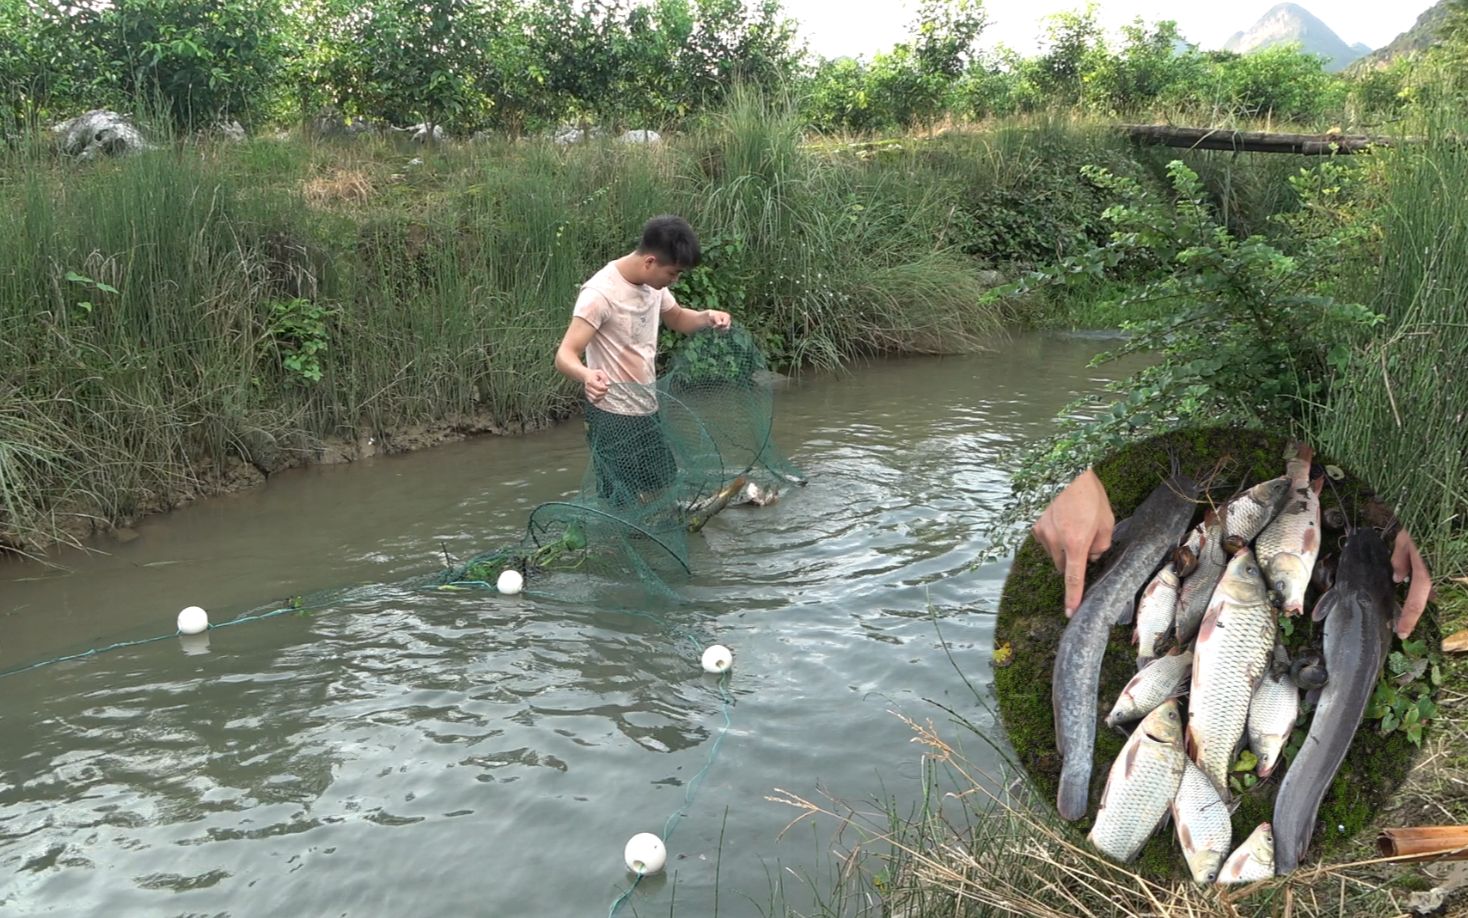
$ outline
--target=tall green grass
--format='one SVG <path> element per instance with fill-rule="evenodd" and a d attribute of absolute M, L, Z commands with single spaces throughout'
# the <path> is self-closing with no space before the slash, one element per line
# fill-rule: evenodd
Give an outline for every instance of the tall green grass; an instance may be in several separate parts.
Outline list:
<path fill-rule="evenodd" d="M 562 418 L 574 409 L 575 391 L 553 371 L 551 359 L 582 280 L 633 245 L 643 220 L 661 211 L 686 214 L 709 244 L 710 265 L 701 288 L 676 290 L 691 307 L 717 302 L 752 328 L 784 367 L 838 366 L 858 356 L 889 352 L 941 352 L 972 348 L 999 331 L 1001 316 L 978 303 L 980 266 L 956 242 L 954 208 L 916 153 L 871 161 L 829 155 L 806 146 L 792 109 L 739 93 L 725 111 L 688 136 L 654 147 L 607 144 L 573 147 L 506 141 L 423 150 L 384 140 L 337 145 L 261 138 L 235 147 L 182 140 L 125 160 L 78 165 L 51 158 L 29 143 L 19 145 L 0 162 L 0 544 L 38 548 L 63 534 L 167 504 L 228 463 L 244 461 L 268 471 L 310 458 L 328 439 L 357 439 L 420 423 L 509 428 Z"/>
<path fill-rule="evenodd" d="M 1464 118 L 1442 115 L 1427 143 L 1383 151 L 1385 180 L 1372 214 L 1379 236 L 1377 259 L 1361 266 L 1358 282 L 1385 321 L 1378 333 L 1358 344 L 1332 384 L 1328 400 L 1310 413 L 1308 425 L 1321 448 L 1357 469 L 1371 469 L 1371 480 L 1415 538 L 1439 576 L 1468 572 L 1468 357 L 1468 152 L 1462 144 Z"/>

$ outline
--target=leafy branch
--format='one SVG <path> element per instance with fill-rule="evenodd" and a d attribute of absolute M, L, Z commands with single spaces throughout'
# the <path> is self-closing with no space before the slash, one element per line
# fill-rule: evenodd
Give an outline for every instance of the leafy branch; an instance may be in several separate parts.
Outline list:
<path fill-rule="evenodd" d="M 1103 213 L 1113 228 L 1106 242 L 991 292 L 991 299 L 1084 284 L 1124 275 L 1139 276 L 1138 282 L 1124 287 L 1110 305 L 1122 312 L 1138 304 L 1170 303 L 1170 315 L 1121 323 L 1128 336 L 1123 346 L 1095 357 L 1093 367 L 1138 354 L 1154 358 L 1145 368 L 1063 408 L 1059 432 L 1013 457 L 1015 494 L 1000 517 L 1000 534 L 984 558 L 996 558 L 1015 547 L 1025 524 L 1037 517 L 1050 497 L 1083 469 L 1125 445 L 1179 429 L 1226 424 L 1246 428 L 1293 428 L 1309 403 L 1322 400 L 1330 357 L 1341 343 L 1381 322 L 1383 318 L 1360 304 L 1343 303 L 1317 292 L 1321 261 L 1337 242 L 1328 232 L 1296 254 L 1287 254 L 1263 235 L 1241 238 L 1220 222 L 1196 173 L 1179 160 L 1166 167 L 1173 199 L 1163 201 L 1133 181 L 1093 166 L 1082 170 L 1086 179 L 1118 200 Z"/>

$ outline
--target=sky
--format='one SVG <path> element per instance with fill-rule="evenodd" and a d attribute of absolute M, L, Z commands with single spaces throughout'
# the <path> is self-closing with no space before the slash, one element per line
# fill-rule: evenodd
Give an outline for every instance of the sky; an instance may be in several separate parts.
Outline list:
<path fill-rule="evenodd" d="M 811 52 L 826 57 L 870 55 L 886 49 L 902 39 L 918 5 L 917 0 L 783 0 L 785 11 L 798 21 Z M 1102 25 L 1112 29 L 1141 15 L 1148 23 L 1167 18 L 1177 21 L 1184 38 L 1207 49 L 1219 48 L 1231 34 L 1248 28 L 1279 0 L 1234 0 L 1228 3 L 1195 2 L 1183 3 L 1167 0 L 1098 0 L 1097 13 Z M 1410 27 L 1436 0 L 1294 0 L 1333 29 L 1348 44 L 1360 42 L 1376 49 Z M 990 23 L 980 43 L 988 48 L 1001 43 L 1023 53 L 1032 53 L 1042 28 L 1041 19 L 1051 13 L 1083 8 L 1086 0 L 984 0 Z"/>

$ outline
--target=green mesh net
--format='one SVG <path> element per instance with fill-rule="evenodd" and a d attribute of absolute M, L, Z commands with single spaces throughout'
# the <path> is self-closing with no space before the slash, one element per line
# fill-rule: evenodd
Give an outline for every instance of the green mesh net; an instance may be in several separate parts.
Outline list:
<path fill-rule="evenodd" d="M 689 542 L 716 513 L 736 504 L 767 504 L 805 481 L 800 471 L 776 451 L 772 432 L 774 376 L 748 332 L 738 327 L 726 332 L 706 331 L 693 336 L 678 350 L 656 386 L 630 393 L 657 407 L 652 415 L 611 417 L 588 408 L 587 439 L 592 458 L 576 499 L 543 503 L 532 511 L 520 542 L 478 555 L 443 572 L 407 581 L 406 588 L 470 589 L 497 586 L 500 575 L 509 570 L 520 572 L 525 589 L 560 599 L 587 599 L 602 607 L 632 606 L 649 591 L 677 601 L 676 582 L 690 573 Z M 384 584 L 324 590 L 260 608 L 212 626 L 211 630 L 292 614 L 305 614 L 382 596 Z M 1 677 L 110 650 L 175 638 L 171 633 L 104 646 L 1 670 Z"/>
<path fill-rule="evenodd" d="M 610 402 L 656 407 L 652 414 L 618 414 L 587 404 L 585 424 L 590 460 L 577 498 L 544 503 L 532 510 L 522 542 L 482 554 L 434 579 L 441 586 L 494 586 L 502 572 L 512 569 L 523 575 L 526 589 L 542 592 L 584 591 L 596 581 L 628 582 L 657 593 L 674 594 L 673 584 L 690 573 L 689 540 L 718 512 L 737 504 L 767 504 L 805 481 L 799 470 L 776 450 L 773 435 L 773 385 L 775 378 L 748 331 L 737 326 L 727 331 L 706 330 L 693 336 L 675 353 L 655 387 L 628 387 Z"/>

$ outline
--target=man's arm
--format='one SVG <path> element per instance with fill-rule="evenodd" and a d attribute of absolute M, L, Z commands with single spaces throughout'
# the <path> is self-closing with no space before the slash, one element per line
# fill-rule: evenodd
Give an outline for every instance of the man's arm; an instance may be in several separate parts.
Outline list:
<path fill-rule="evenodd" d="M 726 312 L 715 310 L 691 310 L 676 305 L 661 313 L 661 320 L 664 326 L 683 334 L 691 334 L 707 328 L 727 329 L 730 325 L 730 315 Z"/>
<path fill-rule="evenodd" d="M 573 318 L 556 352 L 554 363 L 557 370 L 567 377 L 583 385 L 588 401 L 597 402 L 606 395 L 610 384 L 609 376 L 602 370 L 593 370 L 585 366 L 582 360 L 583 354 L 596 332 L 596 328 L 579 316 Z"/>

